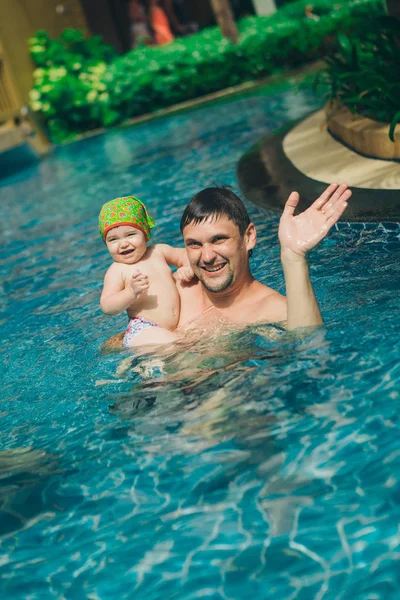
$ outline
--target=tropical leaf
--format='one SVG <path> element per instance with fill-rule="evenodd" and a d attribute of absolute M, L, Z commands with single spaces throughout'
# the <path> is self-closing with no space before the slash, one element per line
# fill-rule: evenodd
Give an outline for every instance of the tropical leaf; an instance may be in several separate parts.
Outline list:
<path fill-rule="evenodd" d="M 399 46 L 400 32 L 400 23 L 390 18 L 381 15 L 377 18 L 372 16 L 353 29 L 351 38 L 343 34 L 338 36 L 339 46 L 335 53 L 328 56 L 326 60 L 325 80 L 329 88 L 330 98 L 338 100 L 345 105 L 353 112 L 358 112 L 379 121 L 390 124 L 390 135 L 393 136 L 395 128 L 399 121 L 400 91 L 400 50 Z"/>
<path fill-rule="evenodd" d="M 389 136 L 390 140 L 393 142 L 395 141 L 394 136 L 396 126 L 400 120 L 400 111 L 398 111 L 394 116 L 392 120 L 390 125 Z"/>

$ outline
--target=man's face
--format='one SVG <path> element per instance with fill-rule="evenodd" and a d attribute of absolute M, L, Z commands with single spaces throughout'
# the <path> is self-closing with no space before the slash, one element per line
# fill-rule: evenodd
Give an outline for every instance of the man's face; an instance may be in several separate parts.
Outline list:
<path fill-rule="evenodd" d="M 195 274 L 207 290 L 214 293 L 220 293 L 230 289 L 242 278 L 246 277 L 248 273 L 248 253 L 256 244 L 256 235 L 254 225 L 250 224 L 242 237 L 237 225 L 226 216 L 216 217 L 211 216 L 203 222 L 197 224 L 191 223 L 184 228 L 183 235 L 188 257 L 192 268 Z"/>

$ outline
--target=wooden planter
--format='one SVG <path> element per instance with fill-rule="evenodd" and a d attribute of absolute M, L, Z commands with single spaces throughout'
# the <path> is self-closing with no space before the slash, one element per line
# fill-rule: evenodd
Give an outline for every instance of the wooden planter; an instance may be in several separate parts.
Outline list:
<path fill-rule="evenodd" d="M 325 107 L 328 129 L 332 134 L 351 149 L 365 156 L 370 157 L 388 160 L 400 160 L 400 124 L 395 133 L 395 143 L 389 139 L 389 125 L 378 122 L 366 117 L 357 114 L 353 114 L 349 109 L 339 103 L 332 103 L 328 102 Z"/>

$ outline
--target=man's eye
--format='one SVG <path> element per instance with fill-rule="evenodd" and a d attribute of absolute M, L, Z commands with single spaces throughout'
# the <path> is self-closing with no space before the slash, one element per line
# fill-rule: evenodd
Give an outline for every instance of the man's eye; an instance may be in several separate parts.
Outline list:
<path fill-rule="evenodd" d="M 218 237 L 214 239 L 214 243 L 220 243 L 224 242 L 229 238 L 223 237 Z"/>
<path fill-rule="evenodd" d="M 186 247 L 195 248 L 199 248 L 200 246 L 200 244 L 195 242 L 190 242 L 186 244 L 188 246 Z"/>

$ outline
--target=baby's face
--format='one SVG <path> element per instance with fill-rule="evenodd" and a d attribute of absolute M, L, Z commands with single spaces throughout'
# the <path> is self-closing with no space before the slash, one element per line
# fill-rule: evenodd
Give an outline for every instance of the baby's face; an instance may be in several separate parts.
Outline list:
<path fill-rule="evenodd" d="M 147 247 L 146 242 L 146 238 L 143 232 L 129 225 L 124 225 L 115 227 L 108 231 L 106 237 L 106 245 L 111 255 L 115 262 L 126 264 L 134 264 L 142 258 L 146 251 Z"/>

